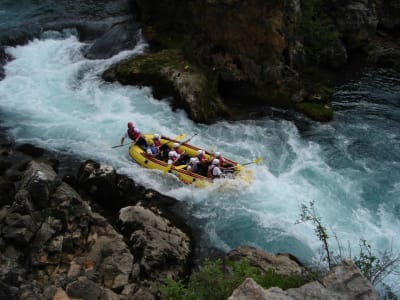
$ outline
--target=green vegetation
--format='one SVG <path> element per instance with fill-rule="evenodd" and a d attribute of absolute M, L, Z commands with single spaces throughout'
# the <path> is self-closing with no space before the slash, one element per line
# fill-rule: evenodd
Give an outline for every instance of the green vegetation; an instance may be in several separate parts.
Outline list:
<path fill-rule="evenodd" d="M 326 12 L 325 4 L 326 0 L 302 0 L 302 16 L 300 26 L 301 33 L 304 38 L 304 45 L 308 56 L 317 63 L 319 63 L 321 58 L 321 53 L 323 49 L 339 38 L 339 34 L 332 20 Z"/>
<path fill-rule="evenodd" d="M 333 118 L 333 109 L 331 105 L 322 103 L 323 104 L 307 102 L 303 102 L 301 103 L 295 104 L 295 106 L 296 110 L 303 113 L 308 116 L 314 120 L 321 121 L 331 121 Z"/>
<path fill-rule="evenodd" d="M 167 279 L 160 289 L 162 293 L 161 299 L 166 300 L 214 300 L 227 299 L 232 293 L 246 278 L 251 277 L 259 284 L 265 288 L 276 286 L 285 289 L 298 287 L 304 284 L 305 280 L 299 275 L 286 276 L 278 274 L 271 269 L 266 273 L 255 267 L 250 265 L 248 261 L 244 260 L 237 262 L 217 260 L 213 261 L 207 260 L 198 272 L 193 273 L 186 285 L 183 281 L 175 281 L 171 279 Z"/>
<path fill-rule="evenodd" d="M 400 253 L 394 253 L 390 248 L 379 254 L 379 257 L 372 254 L 371 247 L 366 240 L 361 239 L 359 244 L 360 248 L 360 253 L 352 258 L 351 251 L 344 251 L 342 244 L 334 232 L 333 234 L 338 245 L 338 251 L 332 251 L 329 242 L 329 236 L 326 229 L 323 225 L 320 218 L 317 213 L 313 201 L 311 201 L 308 205 L 302 204 L 300 218 L 296 223 L 310 222 L 314 224 L 314 230 L 317 236 L 322 243 L 323 252 L 321 255 L 321 261 L 328 264 L 329 269 L 339 264 L 342 260 L 347 258 L 352 259 L 357 266 L 364 275 L 372 284 L 376 285 L 380 283 L 384 285 L 386 289 L 386 298 L 391 299 L 398 299 L 392 292 L 390 287 L 385 286 L 383 281 L 389 274 L 399 274 L 400 260 Z"/>

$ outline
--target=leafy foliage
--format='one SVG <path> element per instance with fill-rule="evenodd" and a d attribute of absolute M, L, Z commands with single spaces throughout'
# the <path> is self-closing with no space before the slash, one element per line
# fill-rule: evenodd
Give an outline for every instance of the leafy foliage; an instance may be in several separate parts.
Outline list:
<path fill-rule="evenodd" d="M 258 268 L 250 265 L 245 259 L 238 262 L 225 261 L 218 259 L 214 261 L 207 260 L 198 272 L 193 273 L 186 285 L 181 281 L 174 281 L 168 278 L 160 288 L 162 295 L 161 299 L 166 300 L 215 300 L 226 299 L 232 294 L 233 290 L 239 286 L 246 278 L 251 277 L 258 283 L 265 288 L 276 286 L 286 289 L 294 287 L 298 287 L 305 283 L 303 278 L 298 275 L 285 276 L 278 274 L 271 269 L 266 273 L 261 272 Z"/>
<path fill-rule="evenodd" d="M 386 250 L 378 257 L 372 254 L 371 247 L 365 239 L 361 239 L 359 244 L 360 250 L 358 257 L 354 257 L 354 261 L 357 266 L 362 272 L 365 276 L 368 279 L 374 284 L 382 282 L 385 277 L 392 273 L 396 273 L 397 271 L 400 260 L 400 254 L 394 254 L 392 250 Z"/>

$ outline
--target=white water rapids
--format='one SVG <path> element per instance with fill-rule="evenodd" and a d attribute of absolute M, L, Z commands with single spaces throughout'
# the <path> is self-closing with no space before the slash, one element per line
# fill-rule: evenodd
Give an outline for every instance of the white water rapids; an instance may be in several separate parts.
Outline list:
<path fill-rule="evenodd" d="M 400 177 L 368 192 L 368 186 L 374 186 L 377 173 L 370 165 L 379 164 L 380 157 L 355 155 L 351 150 L 353 143 L 352 136 L 345 131 L 335 132 L 343 126 L 354 126 L 366 134 L 371 131 L 362 129 L 365 124 L 342 124 L 340 119 L 328 124 L 311 123 L 310 128 L 304 133 L 300 132 L 293 122 L 268 118 L 236 122 L 222 122 L 212 125 L 198 125 L 189 120 L 183 111 L 172 112 L 167 100 L 159 101 L 152 98 L 151 89 L 107 83 L 101 79 L 101 73 L 109 66 L 124 57 L 143 52 L 146 45 L 140 42 L 134 50 L 123 52 L 108 60 L 86 60 L 79 51 L 84 45 L 70 32 L 59 33 L 48 32 L 40 39 L 35 39 L 27 45 L 7 48 L 7 52 L 14 58 L 5 66 L 6 76 L 0 83 L 0 111 L 2 126 L 9 127 L 9 133 L 17 142 L 28 142 L 49 149 L 77 156 L 83 160 L 91 158 L 115 167 L 118 172 L 127 174 L 139 182 L 188 204 L 188 215 L 203 226 L 215 246 L 227 251 L 242 244 L 249 244 L 271 252 L 291 252 L 308 263 L 321 245 L 310 224 L 294 224 L 299 217 L 301 204 L 315 201 L 317 211 L 328 230 L 332 229 L 344 243 L 351 242 L 353 253 L 357 253 L 359 238 L 365 238 L 376 252 L 389 247 L 400 251 L 400 230 L 399 207 Z M 202 190 L 183 185 L 170 175 L 144 169 L 131 161 L 125 147 L 111 149 L 118 144 L 128 121 L 133 121 L 142 132 L 157 133 L 172 137 L 184 132 L 189 136 L 198 131 L 191 143 L 206 149 L 214 148 L 235 161 L 246 163 L 258 157 L 265 158 L 260 164 L 250 166 L 255 172 L 255 178 L 249 186 L 239 185 L 231 190 L 218 192 L 218 186 Z M 396 160 L 388 162 L 388 172 L 397 175 L 400 163 Z M 396 143 L 393 147 L 399 147 L 399 131 L 391 133 Z M 389 283 L 399 279 L 389 278 Z"/>

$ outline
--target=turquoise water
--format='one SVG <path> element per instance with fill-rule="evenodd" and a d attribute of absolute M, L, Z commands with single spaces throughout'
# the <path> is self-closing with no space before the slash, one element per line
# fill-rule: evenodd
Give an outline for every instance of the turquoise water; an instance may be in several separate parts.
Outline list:
<path fill-rule="evenodd" d="M 398 74 L 383 72 L 367 72 L 359 79 L 337 87 L 334 101 L 335 121 L 325 124 L 315 123 L 298 116 L 291 121 L 266 117 L 262 119 L 202 125 L 193 123 L 183 111 L 171 111 L 167 99 L 160 101 L 153 99 L 150 88 L 140 88 L 107 83 L 101 80 L 101 72 L 119 59 L 145 51 L 146 44 L 142 41 L 133 49 L 106 60 L 86 60 L 79 51 L 86 45 L 76 39 L 76 32 L 72 31 L 48 32 L 24 46 L 7 47 L 6 52 L 15 58 L 5 66 L 6 76 L 0 83 L 0 107 L 1 125 L 8 128 L 8 134 L 19 142 L 28 142 L 62 153 L 71 154 L 84 160 L 90 158 L 109 164 L 143 184 L 176 198 L 187 205 L 186 215 L 189 222 L 204 227 L 207 243 L 226 251 L 243 244 L 249 244 L 271 252 L 292 252 L 305 262 L 311 262 L 318 254 L 320 243 L 314 234 L 311 224 L 294 224 L 299 217 L 301 204 L 314 201 L 318 212 L 327 228 L 334 231 L 345 244 L 349 241 L 356 254 L 359 238 L 366 238 L 370 243 L 375 254 L 388 247 L 400 252 L 400 200 L 400 79 Z M 173 137 L 183 132 L 189 135 L 198 132 L 192 143 L 207 149 L 213 148 L 236 161 L 246 163 L 263 156 L 263 161 L 257 165 L 250 165 L 255 173 L 251 185 L 241 184 L 232 185 L 227 189 L 218 185 L 202 190 L 183 185 L 173 177 L 139 167 L 131 161 L 125 148 L 110 148 L 118 144 L 128 121 L 133 121 L 142 132 L 155 132 Z M 391 276 L 386 282 L 392 285 L 398 282 L 398 277 Z"/>

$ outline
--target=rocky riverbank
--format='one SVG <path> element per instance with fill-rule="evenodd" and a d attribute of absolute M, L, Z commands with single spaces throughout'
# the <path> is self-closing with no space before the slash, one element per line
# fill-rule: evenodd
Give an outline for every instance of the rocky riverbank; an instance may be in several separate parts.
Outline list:
<path fill-rule="evenodd" d="M 61 163 L 44 150 L 28 144 L 18 145 L 3 143 L 0 148 L 0 299 L 159 299 L 159 284 L 168 277 L 174 279 L 186 278 L 192 271 L 196 238 L 193 232 L 175 212 L 179 203 L 174 199 L 160 194 L 137 184 L 130 178 L 117 174 L 113 168 L 89 160 L 82 163 L 75 174 L 64 170 L 62 177 L 58 172 Z M 251 281 L 247 281 L 234 294 L 232 299 L 245 299 L 242 294 L 255 293 L 248 286 L 260 293 L 274 294 L 284 299 L 302 299 L 313 294 L 318 299 L 355 299 L 360 295 L 366 295 L 371 299 L 377 298 L 371 285 L 351 262 L 346 262 L 323 280 L 323 284 L 315 282 L 291 291 L 275 290 L 264 292 Z M 309 271 L 290 255 L 275 255 L 266 253 L 251 247 L 244 246 L 230 252 L 225 258 L 233 260 L 247 259 L 253 265 L 266 272 L 271 268 L 280 274 L 297 274 L 309 278 Z"/>
<path fill-rule="evenodd" d="M 333 117 L 333 110 L 330 104 L 333 83 L 344 74 L 364 67 L 400 69 L 400 42 L 398 32 L 400 26 L 399 7 L 394 1 L 366 1 L 354 0 L 343 3 L 339 1 L 259 1 L 211 1 L 199 0 L 182 3 L 174 0 L 162 2 L 136 0 L 134 10 L 143 27 L 143 32 L 150 45 L 151 54 L 130 59 L 120 63 L 104 73 L 103 78 L 110 81 L 117 80 L 124 84 L 149 85 L 154 87 L 155 97 L 173 96 L 175 100 L 174 105 L 185 109 L 195 122 L 209 123 L 221 119 L 236 119 L 245 117 L 242 112 L 251 110 L 251 106 L 257 105 L 256 111 L 265 106 L 272 106 L 301 112 L 318 121 L 330 121 Z"/>

